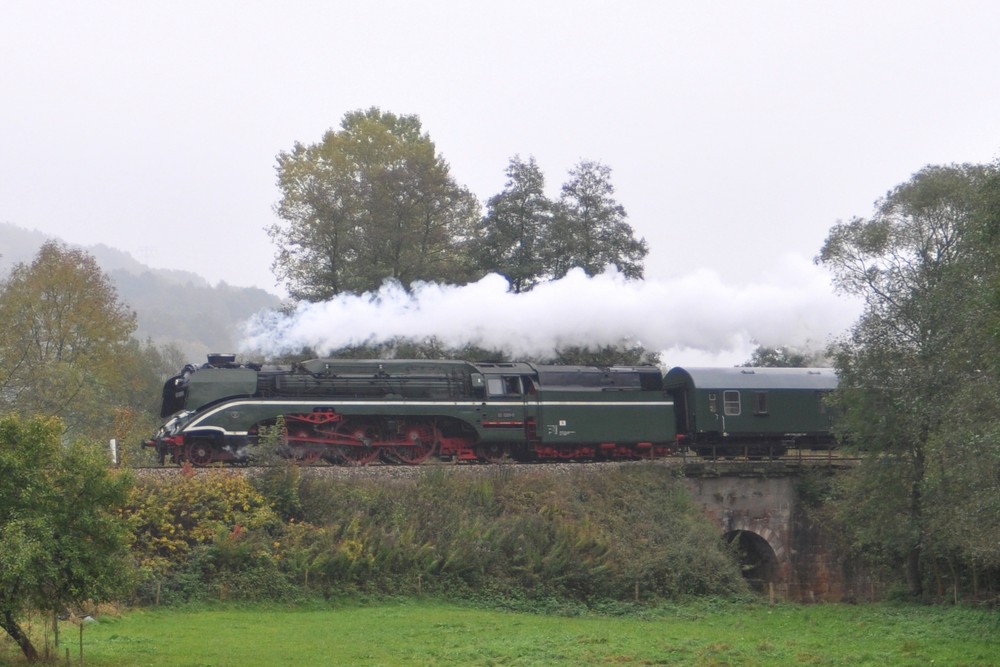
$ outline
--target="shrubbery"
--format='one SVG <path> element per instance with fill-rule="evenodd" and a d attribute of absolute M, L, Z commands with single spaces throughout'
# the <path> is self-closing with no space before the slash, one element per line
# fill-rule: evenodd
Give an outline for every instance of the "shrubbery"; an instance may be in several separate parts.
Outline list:
<path fill-rule="evenodd" d="M 439 595 L 444 597 L 485 599 L 493 603 L 556 600 L 595 605 L 607 601 L 651 601 L 686 595 L 728 595 L 746 590 L 737 565 L 714 529 L 692 505 L 685 489 L 665 466 L 639 465 L 602 471 L 583 470 L 557 475 L 544 472 L 514 473 L 500 465 L 479 476 L 454 475 L 450 469 L 430 468 L 414 481 L 334 480 L 318 476 L 301 477 L 298 469 L 278 466 L 252 481 L 223 471 L 204 471 L 165 483 L 145 482 L 136 489 L 130 513 L 136 534 L 135 551 L 147 576 L 139 598 L 144 601 L 218 598 L 235 599 L 287 599 L 319 594 L 328 597 L 355 593 Z"/>
<path fill-rule="evenodd" d="M 282 532 L 281 521 L 272 508 L 272 503 L 241 474 L 219 470 L 196 472 L 187 466 L 180 477 L 141 481 L 132 490 L 125 513 L 134 536 L 132 550 L 140 573 L 139 600 L 146 602 L 170 601 L 226 596 L 226 589 L 237 579 L 237 597 L 255 596 L 257 587 L 243 584 L 248 573 L 262 568 L 276 570 L 270 566 L 272 550 L 265 536 Z"/>

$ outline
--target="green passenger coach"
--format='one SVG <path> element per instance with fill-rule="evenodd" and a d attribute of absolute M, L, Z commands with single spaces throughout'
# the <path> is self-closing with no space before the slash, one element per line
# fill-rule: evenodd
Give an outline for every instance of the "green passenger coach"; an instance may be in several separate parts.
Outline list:
<path fill-rule="evenodd" d="M 682 445 L 702 456 L 728 456 L 775 457 L 784 455 L 789 448 L 821 449 L 832 447 L 831 416 L 823 399 L 837 387 L 837 376 L 832 368 L 689 368 L 672 368 L 664 376 L 665 389 L 674 398 L 677 429 Z"/>

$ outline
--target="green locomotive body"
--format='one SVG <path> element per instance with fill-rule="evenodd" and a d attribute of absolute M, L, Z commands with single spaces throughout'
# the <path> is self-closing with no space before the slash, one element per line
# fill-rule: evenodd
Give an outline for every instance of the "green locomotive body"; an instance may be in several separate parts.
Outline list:
<path fill-rule="evenodd" d="M 662 375 L 655 367 L 588 367 L 542 366 L 526 363 L 473 363 L 461 361 L 317 359 L 282 368 L 236 364 L 233 356 L 213 354 L 203 367 L 188 366 L 164 385 L 162 415 L 170 418 L 146 446 L 155 448 L 161 460 L 206 465 L 216 462 L 243 463 L 252 459 L 263 428 L 283 423 L 281 454 L 306 462 L 368 463 L 379 459 L 416 465 L 433 456 L 463 461 L 617 459 L 648 458 L 670 454 L 674 445 L 672 400 L 663 390 Z"/>

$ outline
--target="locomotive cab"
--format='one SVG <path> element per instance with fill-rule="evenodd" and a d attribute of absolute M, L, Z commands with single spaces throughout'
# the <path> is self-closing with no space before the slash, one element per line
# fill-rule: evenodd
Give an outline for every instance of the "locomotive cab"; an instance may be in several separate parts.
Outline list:
<path fill-rule="evenodd" d="M 166 418 L 186 409 L 202 406 L 230 396 L 245 396 L 254 394 L 257 389 L 257 369 L 236 364 L 234 355 L 215 355 L 208 356 L 209 362 L 199 367 L 189 363 L 179 374 L 168 379 L 164 385 L 162 395 L 161 418 Z"/>

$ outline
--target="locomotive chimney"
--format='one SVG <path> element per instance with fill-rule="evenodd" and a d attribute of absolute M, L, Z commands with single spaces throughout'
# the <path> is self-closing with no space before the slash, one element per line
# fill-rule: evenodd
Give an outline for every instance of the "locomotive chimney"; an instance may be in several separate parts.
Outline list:
<path fill-rule="evenodd" d="M 206 356 L 210 365 L 218 367 L 235 363 L 236 355 L 231 353 L 210 353 Z"/>

